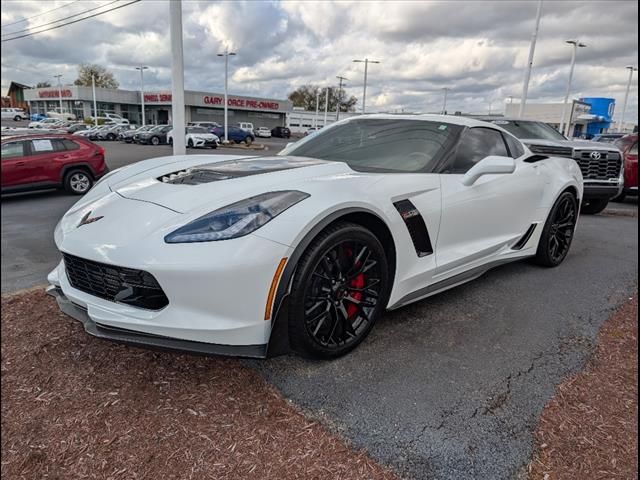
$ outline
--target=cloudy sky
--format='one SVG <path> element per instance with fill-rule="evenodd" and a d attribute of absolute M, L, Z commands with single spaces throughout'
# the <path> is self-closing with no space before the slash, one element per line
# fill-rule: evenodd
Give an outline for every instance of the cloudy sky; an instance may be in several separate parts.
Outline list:
<path fill-rule="evenodd" d="M 348 77 L 347 90 L 361 101 L 364 65 L 351 62 L 366 57 L 382 62 L 369 68 L 367 111 L 440 111 L 444 87 L 449 88 L 448 110 L 482 113 L 502 111 L 510 95 L 519 100 L 538 1 L 391 1 L 383 2 L 347 1 L 269 1 L 223 2 L 183 0 L 185 87 L 192 90 L 223 91 L 223 62 L 215 55 L 227 46 L 238 54 L 230 62 L 230 93 L 282 98 L 302 83 L 336 84 L 336 75 Z M 69 84 L 76 78 L 78 63 L 101 63 L 114 73 L 122 88 L 139 89 L 139 75 L 133 68 L 141 63 L 150 67 L 144 76 L 147 89 L 170 89 L 171 83 L 168 20 L 169 0 L 144 0 L 104 15 L 44 33 L 5 42 L 15 32 L 30 29 L 111 2 L 103 11 L 118 4 L 110 0 L 48 0 L 38 1 L 2 0 L 2 92 L 12 80 L 28 84 L 49 80 L 59 72 Z M 529 93 L 529 102 L 562 101 L 566 87 L 571 49 L 563 40 L 577 38 L 589 45 L 579 50 L 572 91 L 572 96 L 610 96 L 622 103 L 628 75 L 625 65 L 638 65 L 637 1 L 569 1 L 545 0 Z M 627 111 L 627 121 L 638 117 L 637 74 L 634 78 Z"/>

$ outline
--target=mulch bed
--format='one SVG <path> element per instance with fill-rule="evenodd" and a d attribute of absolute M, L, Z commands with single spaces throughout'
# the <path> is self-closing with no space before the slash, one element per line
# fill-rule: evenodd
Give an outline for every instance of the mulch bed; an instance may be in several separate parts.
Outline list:
<path fill-rule="evenodd" d="M 395 475 L 370 459 L 365 452 L 352 450 L 342 439 L 302 415 L 257 373 L 233 360 L 192 356 L 139 349 L 92 338 L 86 334 L 79 323 L 59 313 L 56 302 L 40 290 L 2 297 L 2 425 L 2 477 L 16 479 L 261 479 L 395 479 Z"/>
<path fill-rule="evenodd" d="M 638 479 L 638 316 L 636 296 L 619 309 L 602 327 L 596 352 L 584 371 L 571 377 L 557 387 L 555 395 L 545 407 L 535 435 L 536 449 L 530 467 L 530 478 L 550 480 L 571 479 Z"/>

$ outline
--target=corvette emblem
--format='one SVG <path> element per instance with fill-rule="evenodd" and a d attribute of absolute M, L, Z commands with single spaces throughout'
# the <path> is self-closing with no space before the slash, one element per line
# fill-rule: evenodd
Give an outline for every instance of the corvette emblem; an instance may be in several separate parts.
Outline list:
<path fill-rule="evenodd" d="M 590 155 L 591 159 L 596 160 L 600 160 L 601 158 L 601 153 L 596 151 L 592 151 Z"/>
<path fill-rule="evenodd" d="M 89 211 L 81 220 L 79 224 L 78 223 L 77 228 L 81 227 L 81 226 L 96 222 L 97 221 L 103 218 L 103 216 L 90 217 L 91 211 Z"/>

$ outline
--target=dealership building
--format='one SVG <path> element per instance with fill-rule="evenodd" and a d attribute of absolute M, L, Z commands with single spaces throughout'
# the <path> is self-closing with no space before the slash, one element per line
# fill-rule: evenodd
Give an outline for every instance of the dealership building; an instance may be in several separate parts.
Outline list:
<path fill-rule="evenodd" d="M 52 87 L 28 89 L 24 90 L 24 99 L 28 104 L 30 113 L 43 113 L 60 110 L 60 97 L 62 97 L 62 111 L 73 113 L 80 120 L 94 115 L 94 99 L 91 87 L 74 86 Z M 239 122 L 251 122 L 256 127 L 260 126 L 273 127 L 286 125 L 287 114 L 292 110 L 292 104 L 289 100 L 228 95 L 228 110 L 229 124 L 233 125 Z M 97 115 L 102 117 L 106 113 L 118 114 L 135 124 L 141 124 L 142 101 L 140 92 L 127 90 L 96 88 Z M 215 92 L 185 91 L 185 117 L 187 122 L 202 121 L 211 121 L 224 124 L 224 94 Z M 146 124 L 167 124 L 172 122 L 171 106 L 172 96 L 170 91 L 144 92 L 145 118 Z"/>

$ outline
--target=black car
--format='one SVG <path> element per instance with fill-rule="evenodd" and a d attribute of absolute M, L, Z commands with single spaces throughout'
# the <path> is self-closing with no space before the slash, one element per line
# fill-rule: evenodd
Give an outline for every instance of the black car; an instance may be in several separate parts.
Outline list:
<path fill-rule="evenodd" d="M 271 131 L 272 136 L 275 137 L 286 138 L 290 138 L 291 136 L 291 132 L 289 128 L 280 126 L 276 126 L 278 127 L 274 127 Z"/>
<path fill-rule="evenodd" d="M 118 139 L 127 143 L 137 142 L 137 136 L 142 133 L 146 132 L 157 126 L 154 125 L 146 125 L 136 129 L 130 130 L 121 131 L 118 136 Z"/>
<path fill-rule="evenodd" d="M 166 144 L 167 142 L 167 133 L 172 129 L 172 125 L 160 125 L 155 127 L 148 131 L 140 133 L 137 137 L 137 142 L 141 144 L 149 144 L 153 145 Z"/>

